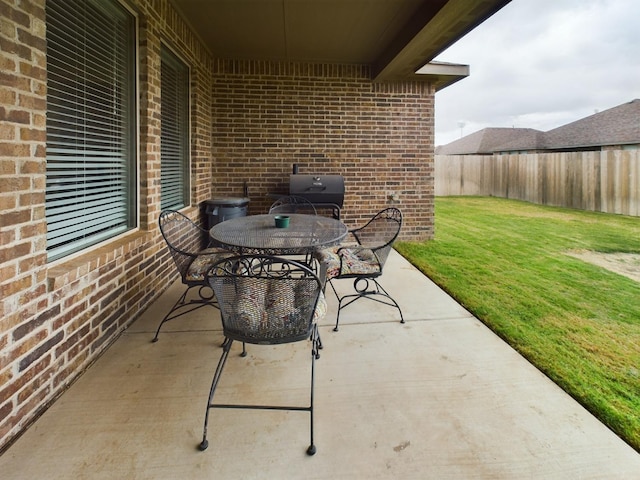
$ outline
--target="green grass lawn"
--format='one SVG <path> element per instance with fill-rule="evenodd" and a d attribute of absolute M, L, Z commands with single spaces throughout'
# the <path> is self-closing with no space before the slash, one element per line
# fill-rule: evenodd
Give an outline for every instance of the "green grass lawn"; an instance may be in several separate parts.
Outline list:
<path fill-rule="evenodd" d="M 479 197 L 441 197 L 436 199 L 435 239 L 423 243 L 399 242 L 395 245 L 398 251 L 632 446 L 640 452 L 640 283 L 610 271 L 566 255 L 569 250 L 640 253 L 640 218 L 548 207 L 503 199 Z"/>

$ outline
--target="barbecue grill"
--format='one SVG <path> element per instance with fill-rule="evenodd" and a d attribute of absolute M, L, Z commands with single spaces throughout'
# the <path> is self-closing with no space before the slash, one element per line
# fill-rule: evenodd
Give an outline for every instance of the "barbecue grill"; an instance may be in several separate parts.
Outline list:
<path fill-rule="evenodd" d="M 290 174 L 289 194 L 304 198 L 311 202 L 318 209 L 330 209 L 334 218 L 340 219 L 340 211 L 343 205 L 345 192 L 344 179 L 342 175 L 322 175 Z"/>

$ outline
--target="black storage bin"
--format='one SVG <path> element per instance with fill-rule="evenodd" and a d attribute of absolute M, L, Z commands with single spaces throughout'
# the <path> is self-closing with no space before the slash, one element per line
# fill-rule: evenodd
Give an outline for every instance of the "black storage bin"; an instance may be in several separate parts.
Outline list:
<path fill-rule="evenodd" d="M 249 202 L 249 198 L 243 197 L 224 197 L 220 198 L 214 198 L 203 202 L 205 206 L 205 214 L 207 218 L 207 228 L 209 229 L 222 221 L 238 217 L 242 217 L 247 215 L 247 207 Z"/>

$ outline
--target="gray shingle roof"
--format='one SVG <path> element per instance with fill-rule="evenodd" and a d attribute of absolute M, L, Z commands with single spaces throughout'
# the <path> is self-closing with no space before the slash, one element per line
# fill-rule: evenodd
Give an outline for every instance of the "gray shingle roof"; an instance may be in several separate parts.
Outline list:
<path fill-rule="evenodd" d="M 640 144 L 640 98 L 635 100 L 592 115 L 546 132 L 525 128 L 486 128 L 445 145 L 436 148 L 436 154 L 450 155 L 461 154 L 491 154 L 497 152 L 532 150 L 553 150 L 635 144 Z"/>
<path fill-rule="evenodd" d="M 546 132 L 544 136 L 544 148 L 551 149 L 619 145 L 640 143 L 640 99 L 636 99 L 630 102 L 614 107 Z"/>
<path fill-rule="evenodd" d="M 436 154 L 491 154 L 500 149 L 501 146 L 513 143 L 521 143 L 529 145 L 534 145 L 537 141 L 538 136 L 544 132 L 538 130 L 525 128 L 486 128 L 445 145 L 437 147 Z"/>

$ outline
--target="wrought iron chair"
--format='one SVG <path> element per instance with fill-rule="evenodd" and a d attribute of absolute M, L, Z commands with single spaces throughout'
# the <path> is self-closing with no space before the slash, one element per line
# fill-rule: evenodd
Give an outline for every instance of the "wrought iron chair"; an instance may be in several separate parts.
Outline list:
<path fill-rule="evenodd" d="M 313 436 L 314 365 L 322 345 L 316 324 L 326 313 L 326 304 L 322 290 L 323 284 L 318 276 L 303 264 L 280 257 L 253 255 L 227 258 L 215 264 L 207 275 L 207 280 L 218 299 L 225 339 L 222 354 L 214 374 L 207 404 L 202 442 L 198 445 L 201 451 L 208 447 L 207 432 L 211 408 L 221 408 L 308 411 L 310 415 L 310 443 L 306 454 L 313 455 L 316 451 Z M 235 340 L 258 345 L 272 345 L 311 340 L 311 382 L 309 406 L 288 406 L 229 404 L 214 403 L 213 398 L 232 345 Z"/>
<path fill-rule="evenodd" d="M 180 212 L 165 209 L 159 216 L 159 224 L 161 232 L 181 277 L 182 283 L 188 287 L 158 325 L 153 341 L 157 341 L 160 330 L 165 323 L 207 305 L 217 307 L 214 294 L 206 280 L 206 273 L 213 264 L 220 260 L 221 256 L 229 256 L 229 253 L 217 248 L 208 248 L 208 232 L 197 225 Z M 194 288 L 198 288 L 198 296 L 189 297 L 189 293 Z"/>
<path fill-rule="evenodd" d="M 291 195 L 293 196 L 284 196 L 277 199 L 271 206 L 268 212 L 274 214 L 293 213 L 297 213 L 317 215 L 317 210 L 313 204 L 307 198 Z"/>
<path fill-rule="evenodd" d="M 399 311 L 401 323 L 405 322 L 399 305 L 380 284 L 377 279 L 382 275 L 384 266 L 394 243 L 400 232 L 402 224 L 402 212 L 396 208 L 386 208 L 378 213 L 361 227 L 349 231 L 357 243 L 353 245 L 343 245 L 317 250 L 315 254 L 317 259 L 320 264 L 321 274 L 331 286 L 339 302 L 338 309 L 334 331 L 338 331 L 339 319 L 341 310 L 359 299 L 366 298 L 394 307 Z M 333 281 L 340 279 L 354 279 L 353 285 L 355 293 L 340 296 L 335 287 Z"/>

